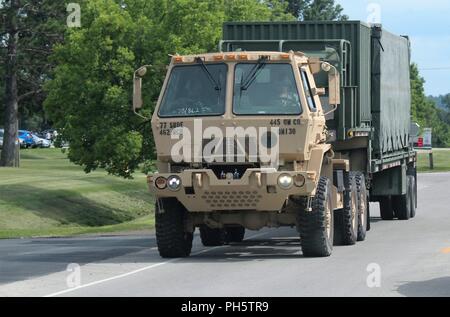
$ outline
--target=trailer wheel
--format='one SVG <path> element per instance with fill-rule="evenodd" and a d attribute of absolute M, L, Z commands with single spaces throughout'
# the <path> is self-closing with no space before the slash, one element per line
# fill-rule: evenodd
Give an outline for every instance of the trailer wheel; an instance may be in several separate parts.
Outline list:
<path fill-rule="evenodd" d="M 217 228 L 219 229 L 213 229 L 207 226 L 207 225 L 204 225 L 200 226 L 200 233 L 202 244 L 206 247 L 212 247 L 221 246 L 225 244 L 226 240 L 226 233 L 225 229 Z"/>
<path fill-rule="evenodd" d="M 241 226 L 237 226 L 239 227 L 232 227 L 226 228 L 226 242 L 229 243 L 240 243 L 244 240 L 245 234 L 245 228 Z"/>
<path fill-rule="evenodd" d="M 369 200 L 365 181 L 365 177 L 363 173 L 356 173 L 356 183 L 358 195 L 358 218 L 359 216 L 358 228 L 357 241 L 363 241 L 366 239 L 366 235 L 369 221 L 370 221 L 369 214 L 368 202 Z"/>
<path fill-rule="evenodd" d="M 155 209 L 156 231 L 156 236 L 159 253 L 164 258 L 177 258 L 188 257 L 191 253 L 193 237 L 193 233 L 186 232 L 185 227 L 185 223 L 187 212 L 185 208 L 175 199 L 158 199 Z"/>
<path fill-rule="evenodd" d="M 409 220 L 411 216 L 411 201 L 412 203 L 411 196 L 411 184 L 410 179 L 411 178 L 407 177 L 407 190 L 405 195 L 393 196 L 392 200 L 393 202 L 393 207 L 395 215 L 399 220 Z"/>
<path fill-rule="evenodd" d="M 316 194 L 312 202 L 312 211 L 309 211 L 304 205 L 299 211 L 297 217 L 298 226 L 300 233 L 301 244 L 304 257 L 328 257 L 332 254 L 334 235 L 334 219 L 332 203 L 332 192 L 329 179 L 325 177 L 321 177 L 316 192 Z"/>
<path fill-rule="evenodd" d="M 394 218 L 394 213 L 392 199 L 390 196 L 382 196 L 379 201 L 380 207 L 380 213 L 382 220 L 393 220 Z"/>
<path fill-rule="evenodd" d="M 351 246 L 356 244 L 358 236 L 359 217 L 358 215 L 359 211 L 358 207 L 359 203 L 357 187 L 356 182 L 356 174 L 351 173 L 349 177 L 350 186 L 350 190 L 346 190 L 344 193 L 344 208 L 341 210 L 335 212 L 335 216 L 336 220 L 335 225 L 335 245 Z"/>
<path fill-rule="evenodd" d="M 417 208 L 416 204 L 417 200 L 417 191 L 416 180 L 414 176 L 408 176 L 410 179 L 410 189 L 411 195 L 410 193 L 411 205 L 411 218 L 415 218 L 416 214 L 416 210 Z"/>

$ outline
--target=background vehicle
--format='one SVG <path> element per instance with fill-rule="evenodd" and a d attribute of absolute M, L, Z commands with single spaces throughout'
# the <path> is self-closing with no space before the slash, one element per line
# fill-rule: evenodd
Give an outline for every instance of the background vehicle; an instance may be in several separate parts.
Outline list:
<path fill-rule="evenodd" d="M 35 134 L 32 134 L 33 139 L 35 146 L 35 147 L 44 148 L 50 148 L 51 146 L 51 141 L 46 139 L 42 138 Z"/>
<path fill-rule="evenodd" d="M 18 137 L 20 141 L 21 139 L 21 146 L 28 148 L 35 147 L 36 145 L 36 144 L 32 135 L 29 131 L 19 130 Z"/>
<path fill-rule="evenodd" d="M 164 257 L 184 257 L 190 254 L 194 229 L 199 228 L 204 246 L 215 246 L 230 242 L 242 242 L 246 229 L 256 230 L 266 227 L 290 226 L 298 228 L 304 256 L 331 256 L 333 245 L 352 245 L 365 239 L 370 226 L 369 201 L 379 201 L 383 220 L 407 220 L 415 216 L 417 194 L 416 154 L 409 144 L 411 97 L 409 76 L 410 58 L 410 39 L 390 34 L 377 25 L 373 26 L 357 21 L 340 22 L 228 23 L 224 25 L 224 39 L 220 44 L 220 53 L 173 57 L 152 121 L 158 157 L 158 173 L 148 177 L 149 186 L 156 196 L 156 229 L 159 252 Z M 223 135 L 228 128 L 277 128 L 280 134 L 266 138 L 266 148 L 279 147 L 279 167 L 268 166 L 259 156 L 256 161 L 250 161 L 246 142 L 239 144 L 239 139 L 223 140 L 215 145 L 242 149 L 241 161 L 236 150 L 233 162 L 201 161 L 174 158 L 173 149 L 195 126 L 198 119 L 202 119 L 201 132 L 211 128 Z M 145 67 L 135 72 L 134 110 L 141 108 L 141 83 Z M 202 139 L 197 135 L 189 147 L 200 154 L 214 135 Z"/>

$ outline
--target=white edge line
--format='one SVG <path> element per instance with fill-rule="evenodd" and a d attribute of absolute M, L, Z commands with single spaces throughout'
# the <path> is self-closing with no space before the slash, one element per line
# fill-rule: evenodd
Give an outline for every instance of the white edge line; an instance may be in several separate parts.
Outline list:
<path fill-rule="evenodd" d="M 182 258 L 179 258 L 171 260 L 155 264 L 133 271 L 101 280 L 93 282 L 83 285 L 58 292 L 48 295 L 43 296 L 44 298 L 55 297 L 62 295 L 82 289 L 104 283 L 111 281 L 121 279 L 133 275 L 161 266 L 182 260 Z M 228 247 L 226 246 L 220 246 L 212 248 L 207 249 L 191 254 L 194 256 L 202 254 L 221 248 Z M 265 233 L 256 234 L 252 236 L 243 240 L 247 240 L 260 237 L 265 235 L 269 232 L 263 232 Z"/>

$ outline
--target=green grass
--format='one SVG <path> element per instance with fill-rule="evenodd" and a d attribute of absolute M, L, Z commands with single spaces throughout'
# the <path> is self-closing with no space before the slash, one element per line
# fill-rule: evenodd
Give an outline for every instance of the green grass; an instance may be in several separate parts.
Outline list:
<path fill-rule="evenodd" d="M 432 171 L 429 167 L 429 155 L 424 153 L 419 153 L 418 158 L 418 172 L 446 172 L 450 171 L 450 149 L 434 149 L 433 152 L 434 164 L 434 168 Z"/>
<path fill-rule="evenodd" d="M 21 150 L 21 168 L 17 169 L 7 168 L 0 168 L 0 238 L 55 236 L 63 236 L 85 234 L 110 233 L 150 229 L 154 226 L 153 213 L 153 199 L 147 190 L 145 176 L 136 173 L 136 180 L 126 180 L 112 176 L 108 176 L 105 171 L 101 170 L 86 175 L 81 167 L 71 164 L 63 153 L 58 149 Z"/>

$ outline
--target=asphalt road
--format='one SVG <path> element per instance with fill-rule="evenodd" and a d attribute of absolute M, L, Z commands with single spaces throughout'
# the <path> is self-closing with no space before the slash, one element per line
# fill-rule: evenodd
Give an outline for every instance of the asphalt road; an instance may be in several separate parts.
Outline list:
<path fill-rule="evenodd" d="M 419 176 L 419 205 L 417 218 L 408 222 L 392 221 L 387 223 L 378 219 L 379 212 L 377 204 L 372 205 L 373 226 L 366 241 L 353 247 L 336 247 L 332 257 L 324 259 L 308 259 L 302 257 L 296 232 L 290 229 L 268 230 L 247 233 L 247 239 L 243 244 L 213 248 L 203 248 L 197 236 L 194 245 L 193 256 L 187 259 L 167 261 L 160 258 L 156 249 L 154 236 L 127 236 L 62 239 L 0 240 L 0 296 L 223 296 L 227 297 L 256 296 L 450 296 L 450 174 L 424 174 Z"/>

